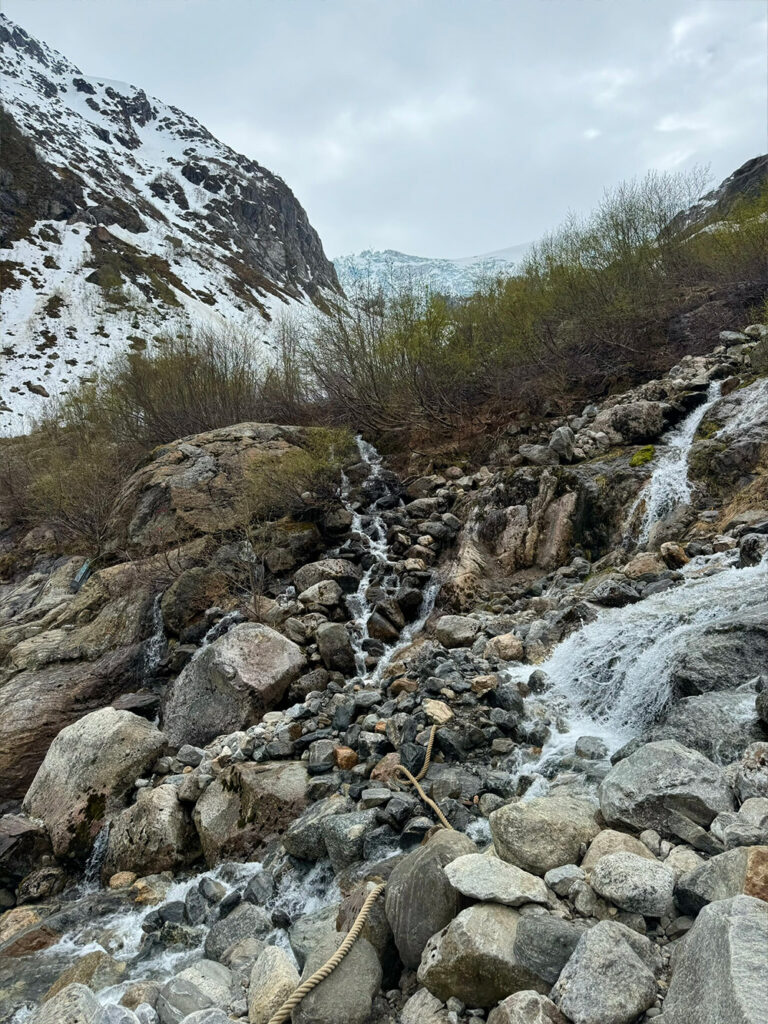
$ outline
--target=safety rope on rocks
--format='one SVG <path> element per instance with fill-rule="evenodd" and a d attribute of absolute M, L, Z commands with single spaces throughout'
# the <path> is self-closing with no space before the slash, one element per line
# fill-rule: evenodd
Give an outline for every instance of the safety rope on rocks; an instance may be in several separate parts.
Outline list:
<path fill-rule="evenodd" d="M 313 989 L 329 976 L 348 954 L 361 932 L 376 901 L 386 888 L 386 882 L 377 885 L 366 898 L 351 928 L 333 956 L 302 984 L 292 994 L 269 1020 L 267 1024 L 286 1024 L 289 1020 L 293 1010 Z M 452 827 L 436 803 L 427 796 L 420 784 L 420 780 L 425 776 L 430 764 L 437 727 L 436 723 L 431 730 L 424 763 L 420 771 L 415 776 L 404 766 L 398 764 L 398 770 L 405 775 L 407 782 L 414 786 L 422 800 L 433 809 L 443 827 L 450 830 Z"/>

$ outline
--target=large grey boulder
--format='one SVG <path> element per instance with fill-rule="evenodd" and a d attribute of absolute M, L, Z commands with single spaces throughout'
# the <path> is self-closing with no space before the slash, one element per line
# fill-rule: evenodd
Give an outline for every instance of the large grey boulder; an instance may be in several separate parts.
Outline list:
<path fill-rule="evenodd" d="M 326 622 L 319 626 L 316 633 L 316 637 L 320 654 L 326 669 L 340 672 L 346 675 L 354 673 L 356 665 L 354 651 L 348 630 L 343 623 Z"/>
<path fill-rule="evenodd" d="M 488 1018 L 488 1024 L 568 1024 L 566 1019 L 551 1000 L 545 996 L 533 991 L 517 992 L 503 1000 L 491 1013 Z"/>
<path fill-rule="evenodd" d="M 323 831 L 323 822 L 326 818 L 350 812 L 355 806 L 349 798 L 335 794 L 311 805 L 294 821 L 290 824 L 282 836 L 283 846 L 289 854 L 302 860 L 315 861 L 327 855 L 327 849 Z"/>
<path fill-rule="evenodd" d="M 244 939 L 253 938 L 263 939 L 272 929 L 271 917 L 262 909 L 248 902 L 244 902 L 235 907 L 233 911 L 213 925 L 207 934 L 204 945 L 205 956 L 211 961 L 221 961 L 229 949 Z"/>
<path fill-rule="evenodd" d="M 737 765 L 735 776 L 735 789 L 740 801 L 745 801 L 752 798 L 768 798 L 768 742 L 757 742 L 750 745 L 744 752 Z"/>
<path fill-rule="evenodd" d="M 573 1024 L 633 1024 L 641 1013 L 653 1005 L 657 994 L 656 973 L 660 967 L 660 956 L 648 940 L 616 922 L 601 922 L 584 933 L 550 994 L 552 1000 Z"/>
<path fill-rule="evenodd" d="M 515 907 L 527 903 L 548 904 L 547 888 L 541 878 L 524 871 L 496 857 L 479 854 L 466 854 L 449 863 L 444 869 L 446 875 L 452 886 L 461 894 L 478 901 L 493 902 Z"/>
<path fill-rule="evenodd" d="M 445 830 L 437 833 L 428 843 L 404 857 L 393 869 L 386 889 L 385 910 L 400 957 L 405 967 L 415 969 L 419 965 L 423 951 L 428 939 L 451 921 L 459 911 L 459 897 L 443 871 L 444 866 L 462 855 L 477 852 L 475 845 L 469 838 L 457 832 Z"/>
<path fill-rule="evenodd" d="M 659 919 L 672 911 L 674 900 L 675 874 L 662 864 L 630 852 L 620 852 L 603 856 L 595 865 L 591 873 L 590 883 L 594 891 L 625 911 Z"/>
<path fill-rule="evenodd" d="M 251 970 L 248 992 L 248 1016 L 249 1024 L 267 1024 L 274 1014 L 299 985 L 299 974 L 291 959 L 285 951 L 275 946 L 268 946 L 258 957 Z"/>
<path fill-rule="evenodd" d="M 768 846 L 741 846 L 710 858 L 692 871 L 683 875 L 678 879 L 675 891 L 675 899 L 683 912 L 693 916 L 703 909 L 707 904 L 744 894 L 768 901 Z"/>
<path fill-rule="evenodd" d="M 551 985 L 556 981 L 575 949 L 586 927 L 583 921 L 569 921 L 550 915 L 521 916 L 517 926 L 514 952 L 517 962 Z"/>
<path fill-rule="evenodd" d="M 281 700 L 289 686 L 300 674 L 306 664 L 302 648 L 267 626 L 255 623 L 243 623 L 233 627 L 223 636 L 212 642 L 190 661 L 173 683 L 166 699 L 163 716 L 164 729 L 173 745 L 191 744 L 203 746 L 218 735 L 242 729 L 256 723 Z"/>
<path fill-rule="evenodd" d="M 403 1007 L 398 1024 L 451 1024 L 447 1009 L 441 1000 L 434 996 L 425 988 L 419 988 L 408 1000 Z"/>
<path fill-rule="evenodd" d="M 672 662 L 670 676 L 673 687 L 678 695 L 687 696 L 715 691 L 734 689 L 763 672 L 768 664 L 768 602 L 729 621 L 716 625 L 703 627 L 694 637 L 690 637 L 684 649 Z"/>
<path fill-rule="evenodd" d="M 136 779 L 155 762 L 166 746 L 166 737 L 151 722 L 129 712 L 105 708 L 85 716 L 61 731 L 51 745 L 24 799 L 24 809 L 31 817 L 41 819 L 47 827 L 55 856 L 81 859 L 86 857 L 96 836 L 108 818 L 122 809 Z"/>
<path fill-rule="evenodd" d="M 467 616 L 451 615 L 444 615 L 438 621 L 435 628 L 435 636 L 439 642 L 448 648 L 463 647 L 470 646 L 479 632 L 480 623 L 476 620 Z"/>
<path fill-rule="evenodd" d="M 382 971 L 376 951 L 366 939 L 360 937 L 338 967 L 331 974 L 306 996 L 292 1014 L 292 1024 L 362 1024 L 368 1020 L 371 1011 L 373 998 L 379 990 L 382 979 Z M 330 958 L 343 940 L 343 935 L 328 935 L 309 953 L 301 978 L 302 983 Z"/>
<path fill-rule="evenodd" d="M 640 840 L 625 833 L 610 829 L 603 829 L 591 843 L 581 864 L 582 870 L 589 874 L 601 858 L 607 855 L 622 852 L 629 852 L 649 860 L 656 860 L 654 856 Z"/>
<path fill-rule="evenodd" d="M 644 745 L 614 766 L 600 785 L 599 792 L 601 812 L 607 823 L 637 830 L 653 829 L 695 844 L 703 829 L 707 828 L 717 814 L 734 808 L 734 798 L 723 771 L 701 754 L 670 739 Z"/>
<path fill-rule="evenodd" d="M 443 1002 L 454 996 L 470 1006 L 491 1007 L 513 992 L 532 989 L 546 994 L 550 984 L 521 964 L 515 954 L 515 940 L 520 917 L 518 910 L 496 904 L 475 904 L 459 914 L 441 931 L 431 937 L 425 947 L 418 970 L 418 980 Z"/>
<path fill-rule="evenodd" d="M 337 930 L 336 926 L 341 904 L 335 903 L 330 905 L 300 916 L 294 920 L 289 929 L 289 940 L 292 951 L 300 968 L 304 966 L 311 950 L 323 942 L 329 935 L 335 936 Z"/>
<path fill-rule="evenodd" d="M 643 400 L 613 406 L 609 413 L 610 425 L 625 441 L 632 443 L 645 443 L 653 441 L 661 435 L 665 427 L 664 412 L 661 403 Z M 601 430 L 603 414 L 599 414 L 593 424 L 593 430 Z"/>
<path fill-rule="evenodd" d="M 590 801 L 574 797 L 552 796 L 504 805 L 490 815 L 489 820 L 495 848 L 499 857 L 529 872 L 542 876 L 552 868 L 578 862 L 582 846 L 591 842 L 600 831 L 594 806 Z"/>
<path fill-rule="evenodd" d="M 67 986 L 40 1007 L 29 1020 L 29 1024 L 95 1024 L 96 1018 L 100 1010 L 100 1003 L 92 991 L 84 985 L 75 983 Z"/>
<path fill-rule="evenodd" d="M 711 903 L 702 910 L 692 928 L 680 942 L 673 959 L 673 971 L 664 1008 L 664 1024 L 765 1024 L 768 1007 L 768 972 L 766 968 L 768 944 L 768 903 L 742 894 L 731 899 Z"/>
<path fill-rule="evenodd" d="M 362 578 L 362 571 L 358 565 L 345 559 L 324 559 L 303 566 L 294 573 L 293 581 L 299 594 L 320 583 L 327 580 L 334 581 L 346 592 L 354 591 Z"/>
<path fill-rule="evenodd" d="M 237 765 L 223 777 L 215 780 L 207 787 L 195 806 L 193 817 L 207 864 L 213 866 L 223 860 L 248 860 L 269 840 L 275 838 L 307 807 L 309 775 L 302 762 L 282 762 L 258 764 L 245 762 Z"/>
<path fill-rule="evenodd" d="M 377 810 L 371 809 L 335 815 L 327 816 L 322 821 L 322 833 L 333 871 L 338 873 L 355 862 L 363 859 L 364 837 L 377 826 Z"/>
<path fill-rule="evenodd" d="M 150 789 L 140 789 L 135 805 L 125 810 L 113 820 L 109 831 L 107 851 L 103 868 L 103 876 L 108 877 L 117 872 L 130 871 L 143 875 L 174 871 L 193 861 L 199 854 L 199 842 L 184 805 L 179 801 L 175 787 L 165 785 Z"/>
<path fill-rule="evenodd" d="M 739 688 L 733 691 L 717 691 L 689 697 L 673 702 L 661 722 L 653 727 L 647 738 L 651 741 L 672 739 L 720 764 L 728 764 L 740 756 L 748 745 L 762 738 L 763 732 L 755 715 L 750 714 L 751 706 L 755 702 L 754 689 Z"/>

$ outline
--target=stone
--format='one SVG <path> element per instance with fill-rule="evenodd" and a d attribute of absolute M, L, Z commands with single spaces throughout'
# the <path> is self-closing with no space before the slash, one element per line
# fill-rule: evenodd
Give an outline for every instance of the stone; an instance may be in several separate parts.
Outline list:
<path fill-rule="evenodd" d="M 514 632 L 510 632 L 493 637 L 485 646 L 484 657 L 494 657 L 502 661 L 523 661 L 525 649 L 523 641 Z"/>
<path fill-rule="evenodd" d="M 675 890 L 675 899 L 683 913 L 694 916 L 709 903 L 728 899 L 741 894 L 761 899 L 768 903 L 768 846 L 745 846 L 735 848 L 713 857 L 679 878 Z"/>
<path fill-rule="evenodd" d="M 735 782 L 735 788 L 739 798 L 742 802 L 752 798 L 763 798 L 768 797 L 768 742 L 757 742 L 750 745 L 744 752 L 738 764 Z"/>
<path fill-rule="evenodd" d="M 731 690 L 760 674 L 768 664 L 768 602 L 725 622 L 701 627 L 688 637 L 688 642 L 670 662 L 670 680 L 677 696 L 689 696 L 721 690 Z"/>
<path fill-rule="evenodd" d="M 660 960 L 648 940 L 616 922 L 602 921 L 584 933 L 550 994 L 551 999 L 573 1024 L 634 1024 L 638 1016 L 654 1004 L 657 991 L 654 967 L 660 967 Z"/>
<path fill-rule="evenodd" d="M 690 561 L 681 544 L 669 541 L 661 544 L 659 551 L 662 558 L 667 566 L 672 569 L 680 569 Z"/>
<path fill-rule="evenodd" d="M 44 821 L 56 857 L 80 859 L 87 857 L 94 839 L 108 818 L 121 809 L 136 779 L 154 762 L 166 746 L 166 737 L 153 724 L 129 712 L 103 708 L 84 717 L 61 731 L 51 745 L 24 799 L 24 809 L 32 817 Z"/>
<path fill-rule="evenodd" d="M 655 860 L 654 856 L 643 842 L 625 833 L 610 829 L 603 829 L 591 843 L 581 864 L 583 871 L 589 874 L 601 858 L 606 855 L 621 852 L 629 852 L 646 859 Z"/>
<path fill-rule="evenodd" d="M 101 1007 L 94 1024 L 141 1024 L 140 1018 L 133 1012 L 127 1008 L 122 1006 L 110 1004 Z M 156 1013 L 153 1021 L 157 1020 Z"/>
<path fill-rule="evenodd" d="M 363 848 L 366 835 L 377 826 L 377 813 L 375 809 L 370 810 L 354 811 L 324 817 L 321 823 L 321 831 L 333 871 L 337 873 L 359 860 L 363 860 Z"/>
<path fill-rule="evenodd" d="M 256 623 L 240 623 L 211 643 L 189 662 L 172 684 L 165 701 L 163 724 L 170 740 L 176 747 L 185 744 L 204 745 L 219 735 L 243 729 L 256 723 L 281 700 L 291 683 L 299 676 L 305 665 L 305 657 L 300 647 L 268 626 Z"/>
<path fill-rule="evenodd" d="M 480 622 L 467 616 L 451 615 L 444 615 L 437 622 L 435 629 L 436 639 L 444 646 L 448 648 L 466 647 L 471 645 L 480 629 Z"/>
<path fill-rule="evenodd" d="M 549 447 L 559 456 L 561 461 L 567 463 L 572 462 L 575 437 L 573 430 L 567 426 L 562 426 L 555 429 L 549 441 Z"/>
<path fill-rule="evenodd" d="M 330 608 L 334 607 L 340 603 L 342 595 L 342 589 L 336 581 L 332 580 L 324 580 L 315 584 L 299 594 L 298 599 L 301 604 L 307 606 L 317 605 Z"/>
<path fill-rule="evenodd" d="M 364 938 L 360 937 L 338 967 L 323 981 L 306 996 L 292 1014 L 292 1024 L 365 1024 L 370 1015 L 374 996 L 379 990 L 382 978 L 382 969 L 374 947 Z M 301 978 L 302 983 L 331 957 L 344 937 L 340 935 L 328 935 L 311 950 L 304 967 Z"/>
<path fill-rule="evenodd" d="M 86 985 L 90 990 L 95 992 L 119 983 L 126 970 L 126 964 L 118 961 L 102 950 L 97 950 L 81 955 L 73 965 L 62 973 L 44 995 L 42 1002 L 47 1002 L 55 996 L 70 984 L 79 984 Z"/>
<path fill-rule="evenodd" d="M 548 904 L 547 888 L 542 879 L 503 861 L 497 857 L 478 854 L 467 854 L 456 859 L 445 866 L 444 871 L 451 885 L 462 895 L 484 902 L 493 902 L 515 907 L 528 903 Z"/>
<path fill-rule="evenodd" d="M 590 883 L 595 892 L 623 910 L 654 918 L 661 918 L 672 911 L 675 885 L 675 875 L 663 865 L 649 858 L 630 852 L 604 854 L 597 862 L 591 872 Z"/>
<path fill-rule="evenodd" d="M 533 916 L 522 916 L 518 923 L 514 950 L 517 961 L 549 984 L 554 984 L 573 953 L 585 929 L 583 922 L 575 922 L 544 914 Z"/>
<path fill-rule="evenodd" d="M 513 994 L 502 1001 L 490 1014 L 488 1018 L 488 1024 L 569 1024 L 552 1001 L 545 996 L 533 991 L 525 991 Z"/>
<path fill-rule="evenodd" d="M 303 967 L 311 950 L 324 940 L 329 935 L 337 935 L 336 922 L 340 905 L 336 903 L 298 917 L 291 925 L 289 929 L 289 939 L 292 950 L 300 967 Z"/>
<path fill-rule="evenodd" d="M 418 967 L 427 940 L 455 917 L 459 909 L 459 897 L 444 872 L 444 866 L 462 855 L 478 852 L 475 845 L 468 837 L 456 832 L 444 830 L 435 835 L 427 843 L 406 856 L 396 864 L 390 876 L 385 896 L 385 910 L 403 966 L 412 969 Z"/>
<path fill-rule="evenodd" d="M 696 750 L 717 763 L 726 764 L 739 758 L 748 746 L 763 735 L 759 725 L 752 717 L 744 713 L 752 699 L 752 692 L 738 689 L 734 691 L 710 692 L 673 701 L 660 722 L 651 729 L 646 739 L 654 741 L 672 739 L 691 749 Z"/>
<path fill-rule="evenodd" d="M 690 842 L 689 836 L 699 836 L 701 830 L 706 829 L 719 812 L 734 809 L 734 800 L 723 771 L 702 755 L 672 740 L 665 740 L 643 745 L 613 767 L 599 787 L 600 809 L 607 823 L 639 830 L 651 828 L 663 834 L 676 836 Z"/>
<path fill-rule="evenodd" d="M 51 847 L 47 832 L 41 822 L 31 820 L 20 814 L 5 814 L 0 817 L 0 877 L 14 881 L 20 880 L 28 875 L 40 862 L 43 857 L 51 854 Z"/>
<path fill-rule="evenodd" d="M 455 996 L 467 1005 L 489 1008 L 513 992 L 532 989 L 545 994 L 549 988 L 548 983 L 520 964 L 515 955 L 515 941 L 520 915 L 515 909 L 495 904 L 475 904 L 451 920 L 447 927 L 432 936 L 426 944 L 417 973 L 418 980 L 443 1001 Z"/>
<path fill-rule="evenodd" d="M 358 565 L 345 559 L 326 559 L 306 564 L 296 571 L 293 581 L 299 595 L 319 583 L 329 580 L 336 582 L 344 592 L 350 592 L 356 589 L 358 584 L 362 578 L 362 571 Z"/>
<path fill-rule="evenodd" d="M 538 797 L 524 803 L 520 802 L 503 805 L 489 816 L 489 822 L 496 852 L 502 859 L 534 874 L 543 875 L 553 868 L 578 862 L 582 845 L 590 842 L 600 831 L 596 818 L 596 809 L 589 801 L 574 797 Z"/>
<path fill-rule="evenodd" d="M 119 872 L 134 872 L 138 875 L 177 870 L 194 860 L 199 854 L 199 845 L 195 831 L 185 809 L 178 799 L 175 788 L 167 784 L 156 788 L 140 790 L 135 804 L 113 819 L 109 832 L 107 849 L 102 874 L 106 877 L 113 876 Z"/>
<path fill-rule="evenodd" d="M 442 1001 L 433 996 L 426 988 L 419 988 L 406 1002 L 400 1014 L 400 1024 L 450 1024 L 450 1019 L 446 1008 Z"/>
<path fill-rule="evenodd" d="M 343 771 L 349 771 L 357 765 L 358 761 L 358 755 L 354 749 L 344 746 L 337 746 L 334 751 L 334 762 L 336 766 Z"/>
<path fill-rule="evenodd" d="M 576 865 L 571 864 L 552 869 L 544 874 L 544 881 L 547 887 L 553 890 L 558 896 L 566 897 L 575 882 L 584 880 L 586 876 L 583 868 Z"/>
<path fill-rule="evenodd" d="M 610 426 L 628 443 L 644 444 L 656 440 L 663 432 L 665 428 L 664 412 L 661 403 L 642 400 L 613 406 L 610 412 Z M 598 421 L 602 418 L 599 415 L 594 424 L 594 429 L 599 429 Z"/>
<path fill-rule="evenodd" d="M 96 1024 L 96 1017 L 100 1010 L 100 1004 L 91 990 L 84 985 L 75 983 L 67 986 L 39 1008 L 29 1019 L 29 1024 Z"/>
<path fill-rule="evenodd" d="M 422 707 L 429 721 L 440 726 L 447 724 L 454 717 L 454 713 L 446 703 L 442 701 L 431 699 L 427 699 L 422 702 Z"/>
<path fill-rule="evenodd" d="M 243 901 L 225 917 L 215 922 L 207 934 L 204 945 L 205 955 L 209 960 L 220 961 L 228 949 L 244 939 L 253 937 L 262 938 L 272 930 L 272 923 L 268 914 L 261 908 Z"/>
<path fill-rule="evenodd" d="M 336 794 L 311 804 L 295 821 L 289 825 L 282 836 L 282 843 L 289 854 L 302 860 L 315 861 L 327 855 L 327 849 L 322 824 L 325 818 L 350 812 L 354 806 L 351 800 L 343 796 Z"/>
<path fill-rule="evenodd" d="M 349 633 L 343 623 L 332 623 L 328 622 L 321 625 L 317 630 L 316 637 L 320 654 L 326 669 L 340 672 L 346 675 L 354 674 L 356 666 L 354 652 Z"/>
<path fill-rule="evenodd" d="M 163 985 L 158 996 L 155 1007 L 161 1024 L 179 1024 L 194 1012 L 216 1007 L 214 1001 L 190 981 L 180 977 L 174 977 Z"/>
<path fill-rule="evenodd" d="M 161 604 L 163 619 L 166 631 L 175 636 L 181 635 L 187 627 L 203 618 L 205 612 L 210 608 L 224 604 L 230 595 L 232 584 L 224 572 L 208 567 L 197 566 L 183 570 L 163 593 Z"/>
<path fill-rule="evenodd" d="M 299 974 L 289 956 L 280 947 L 268 946 L 260 955 L 252 967 L 248 991 L 248 1016 L 249 1024 L 267 1024 L 274 1014 L 299 985 Z"/>
<path fill-rule="evenodd" d="M 702 910 L 691 929 L 679 942 L 673 964 L 673 971 L 664 1005 L 664 1024 L 733 1024 L 764 1024 L 768 1005 L 768 972 L 766 968 L 766 951 L 768 947 L 768 903 L 745 895 L 711 903 Z"/>
<path fill-rule="evenodd" d="M 216 779 L 206 789 L 195 806 L 193 817 L 207 865 L 213 866 L 223 860 L 249 860 L 269 840 L 279 835 L 307 807 L 309 776 L 303 763 L 289 762 L 241 763 L 232 767 L 224 779 Z"/>

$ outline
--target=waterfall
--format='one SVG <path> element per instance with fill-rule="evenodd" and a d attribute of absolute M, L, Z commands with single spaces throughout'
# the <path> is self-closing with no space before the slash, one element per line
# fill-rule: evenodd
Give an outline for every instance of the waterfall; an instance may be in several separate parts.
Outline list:
<path fill-rule="evenodd" d="M 735 556 L 731 553 L 693 559 L 684 570 L 685 580 L 680 586 L 655 594 L 636 604 L 601 611 L 597 619 L 563 641 L 541 667 L 554 685 L 543 697 L 548 715 L 561 727 L 547 742 L 533 771 L 556 767 L 563 756 L 571 752 L 575 741 L 583 734 L 602 738 L 611 753 L 633 737 L 643 734 L 658 718 L 670 701 L 672 663 L 702 627 L 711 626 L 736 618 L 765 602 L 768 583 L 768 560 L 764 559 L 758 566 L 740 569 L 726 563 Z M 529 668 L 509 668 L 508 676 L 521 681 Z"/>
<path fill-rule="evenodd" d="M 642 547 L 647 544 L 653 526 L 667 517 L 678 507 L 689 502 L 691 495 L 691 488 L 688 476 L 688 456 L 697 430 L 709 410 L 721 397 L 721 381 L 712 381 L 709 386 L 705 403 L 695 408 L 672 430 L 663 437 L 663 451 L 659 454 L 652 475 L 630 510 L 627 522 L 631 523 L 637 510 L 644 504 L 644 511 L 638 537 L 638 545 Z"/>
<path fill-rule="evenodd" d="M 161 604 L 162 595 L 158 594 L 154 599 L 152 613 L 152 634 L 145 643 L 143 655 L 143 672 L 145 681 L 151 680 L 165 652 L 166 642 Z"/>
<path fill-rule="evenodd" d="M 108 846 L 110 826 L 109 821 L 100 830 L 95 840 L 89 857 L 84 869 L 82 886 L 86 889 L 100 888 L 100 881 L 101 869 L 106 856 Z"/>

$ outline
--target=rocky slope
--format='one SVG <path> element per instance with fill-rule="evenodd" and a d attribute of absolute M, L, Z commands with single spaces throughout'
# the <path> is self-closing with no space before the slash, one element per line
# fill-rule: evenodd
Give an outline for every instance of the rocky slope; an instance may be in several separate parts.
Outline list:
<path fill-rule="evenodd" d="M 292 1013 L 300 1024 L 569 1024 L 763 1024 L 767 997 L 764 962 L 768 933 L 768 606 L 768 378 L 761 372 L 768 327 L 754 324 L 745 332 L 725 332 L 708 356 L 688 356 L 667 375 L 566 418 L 513 421 L 484 466 L 432 465 L 400 480 L 363 440 L 345 468 L 338 499 L 311 521 L 276 521 L 258 558 L 242 528 L 239 499 L 248 468 L 307 444 L 306 429 L 244 423 L 160 448 L 127 482 L 112 523 L 112 563 L 82 582 L 83 558 L 61 553 L 52 531 L 10 529 L 2 538 L 7 583 L 0 587 L 1 692 L 0 769 L 6 811 L 0 827 L 0 1010 L 17 1023 L 264 1024 L 300 981 L 331 956 L 375 880 L 388 886 L 347 960 Z M 422 785 L 451 825 L 442 830 L 396 766 L 419 772 L 434 725 L 435 749 Z"/>
<path fill-rule="evenodd" d="M 157 335 L 193 322 L 242 324 L 268 344 L 268 319 L 291 302 L 319 301 L 339 291 L 336 273 L 296 197 L 279 177 L 218 141 L 194 118 L 130 85 L 88 76 L 55 51 L 0 14 L 0 243 L 2 347 L 0 370 L 0 426 L 7 432 L 22 429 L 25 415 L 40 409 L 44 395 L 58 393 L 117 351 L 150 347 Z"/>

